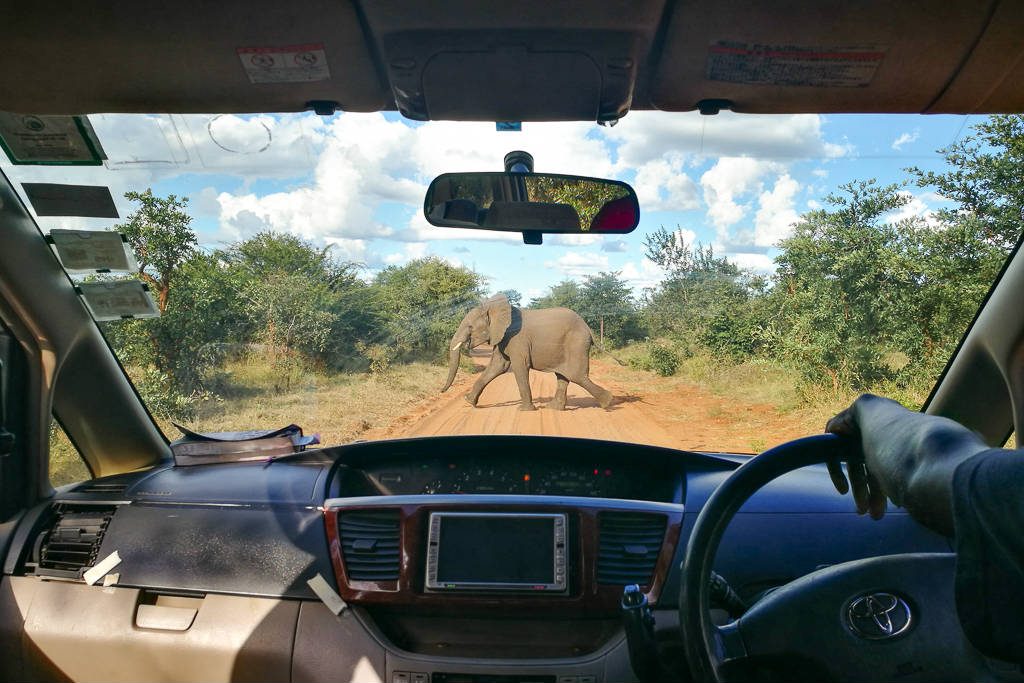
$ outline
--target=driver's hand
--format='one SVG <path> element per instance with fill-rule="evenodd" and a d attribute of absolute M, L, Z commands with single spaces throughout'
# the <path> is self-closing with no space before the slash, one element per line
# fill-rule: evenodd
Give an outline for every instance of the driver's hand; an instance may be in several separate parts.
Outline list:
<path fill-rule="evenodd" d="M 862 454 L 850 459 L 847 464 L 847 470 L 849 474 L 849 483 L 844 473 L 839 459 L 831 459 L 827 461 L 828 470 L 833 483 L 839 493 L 845 495 L 852 488 L 854 498 L 858 514 L 869 513 L 872 519 L 880 519 L 886 511 L 887 499 L 878 480 L 867 467 Z M 855 403 L 829 420 L 824 430 L 831 433 L 856 440 L 859 446 L 861 437 L 859 427 L 856 420 Z M 857 453 L 862 452 L 858 446 Z"/>

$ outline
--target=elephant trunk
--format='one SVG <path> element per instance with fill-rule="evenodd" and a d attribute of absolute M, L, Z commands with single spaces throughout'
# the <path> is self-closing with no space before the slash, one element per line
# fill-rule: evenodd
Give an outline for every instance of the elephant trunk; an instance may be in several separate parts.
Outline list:
<path fill-rule="evenodd" d="M 447 379 L 441 391 L 444 392 L 449 389 L 453 382 L 457 372 L 459 364 L 462 346 L 464 341 L 458 340 L 456 335 L 452 342 L 449 360 L 450 365 Z"/>

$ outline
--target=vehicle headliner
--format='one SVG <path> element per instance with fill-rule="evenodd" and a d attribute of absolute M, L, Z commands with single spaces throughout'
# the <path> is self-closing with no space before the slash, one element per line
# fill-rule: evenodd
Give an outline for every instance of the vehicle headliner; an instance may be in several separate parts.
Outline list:
<path fill-rule="evenodd" d="M 998 0 L 902 1 L 789 0 L 764 4 L 737 0 L 641 0 L 595 3 L 555 0 L 503 3 L 378 0 L 366 3 L 316 0 L 298 5 L 260 0 L 243 4 L 191 1 L 143 4 L 116 0 L 52 6 L 28 3 L 10 7 L 1 32 L 7 57 L 0 78 L 0 110 L 37 114 L 117 112 L 208 112 L 301 111 L 317 100 L 347 111 L 399 110 L 414 118 L 470 120 L 539 120 L 612 118 L 629 109 L 694 110 L 701 101 L 724 100 L 734 111 L 754 113 L 843 112 L 988 113 L 1024 110 L 1023 15 L 1019 3 Z M 758 53 L 809 50 L 855 60 L 870 52 L 880 56 L 875 71 L 868 67 L 863 84 L 845 76 L 827 86 L 828 77 L 802 82 L 786 77 L 711 76 L 712 53 L 725 43 Z M 330 78 L 304 82 L 252 83 L 237 49 L 322 44 Z"/>

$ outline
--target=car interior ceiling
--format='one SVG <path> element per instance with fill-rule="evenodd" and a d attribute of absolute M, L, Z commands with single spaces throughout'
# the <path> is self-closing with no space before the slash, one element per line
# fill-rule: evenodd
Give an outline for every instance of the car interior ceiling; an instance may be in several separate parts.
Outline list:
<path fill-rule="evenodd" d="M 14 453 L 0 459 L 0 562 L 0 680 L 315 680 L 588 683 L 638 680 L 620 620 L 621 587 L 601 584 L 596 570 L 578 568 L 570 580 L 593 591 L 564 608 L 546 610 L 539 598 L 461 600 L 430 593 L 403 573 L 392 582 L 354 578 L 341 539 L 348 514 L 372 526 L 381 506 L 401 511 L 402 536 L 425 542 L 430 530 L 417 509 L 413 462 L 443 469 L 486 453 L 497 462 L 522 458 L 521 443 L 507 436 L 348 444 L 296 462 L 227 465 L 229 476 L 172 468 L 171 449 L 10 182 L 0 182 L 0 313 L 1 425 L 18 434 Z M 644 0 L 586 5 L 561 0 L 495 5 L 477 2 L 311 1 L 298 8 L 285 3 L 139 3 L 118 0 L 60 7 L 13 6 L 0 29 L 7 57 L 0 73 L 0 111 L 63 114 L 106 112 L 398 112 L 413 120 L 526 121 L 576 120 L 612 122 L 634 110 L 770 113 L 997 113 L 1024 111 L 1024 12 L 1010 0 L 890 3 L 791 0 L 753 5 L 742 0 Z M 831 489 L 823 466 L 786 474 L 754 496 L 725 535 L 717 567 L 749 602 L 826 565 L 897 553 L 950 553 L 949 542 L 899 512 L 866 526 Z M 647 446 L 608 448 L 574 439 L 555 447 L 538 440 L 529 446 L 570 466 L 596 458 L 661 480 L 639 484 L 623 499 L 533 507 L 566 515 L 583 551 L 596 554 L 604 520 L 663 515 L 650 588 L 660 646 L 679 658 L 677 596 L 686 537 L 702 505 L 742 460 L 729 454 L 672 452 Z M 957 420 L 997 447 L 1024 424 L 1024 322 L 1018 293 L 1024 289 L 1024 260 L 1018 244 L 924 409 Z M 876 77 L 865 87 L 775 86 L 707 78 L 708 55 L 751 47 L 780 49 L 790 45 L 853 46 L 880 54 Z M 85 511 L 104 517 L 92 560 L 117 550 L 127 558 L 119 586 L 103 588 L 41 572 L 34 555 L 62 516 Z M 239 77 L 239 46 L 303 44 L 322 40 L 331 80 L 255 86 Z M 47 476 L 47 437 L 54 414 L 97 480 L 54 491 Z M 315 575 L 343 581 L 338 592 L 352 606 L 335 615 L 306 581 Z M 771 534 L 759 567 L 750 566 L 743 549 Z M 495 510 L 523 509 L 521 503 L 489 497 L 485 502 Z M 1020 671 L 997 670 L 1001 680 L 1021 680 Z M 386 484 L 399 471 L 410 490 Z M 805 538 L 829 539 L 802 551 Z"/>

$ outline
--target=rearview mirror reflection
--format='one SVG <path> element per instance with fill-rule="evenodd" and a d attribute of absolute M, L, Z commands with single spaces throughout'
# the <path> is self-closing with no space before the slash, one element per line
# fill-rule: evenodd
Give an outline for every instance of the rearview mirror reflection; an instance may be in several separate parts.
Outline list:
<path fill-rule="evenodd" d="M 639 220 L 639 208 L 635 192 L 624 182 L 566 175 L 523 173 L 479 172 L 444 174 L 434 179 L 427 191 L 424 207 L 426 219 L 434 226 L 520 232 L 606 234 L 624 234 L 635 230 Z"/>

